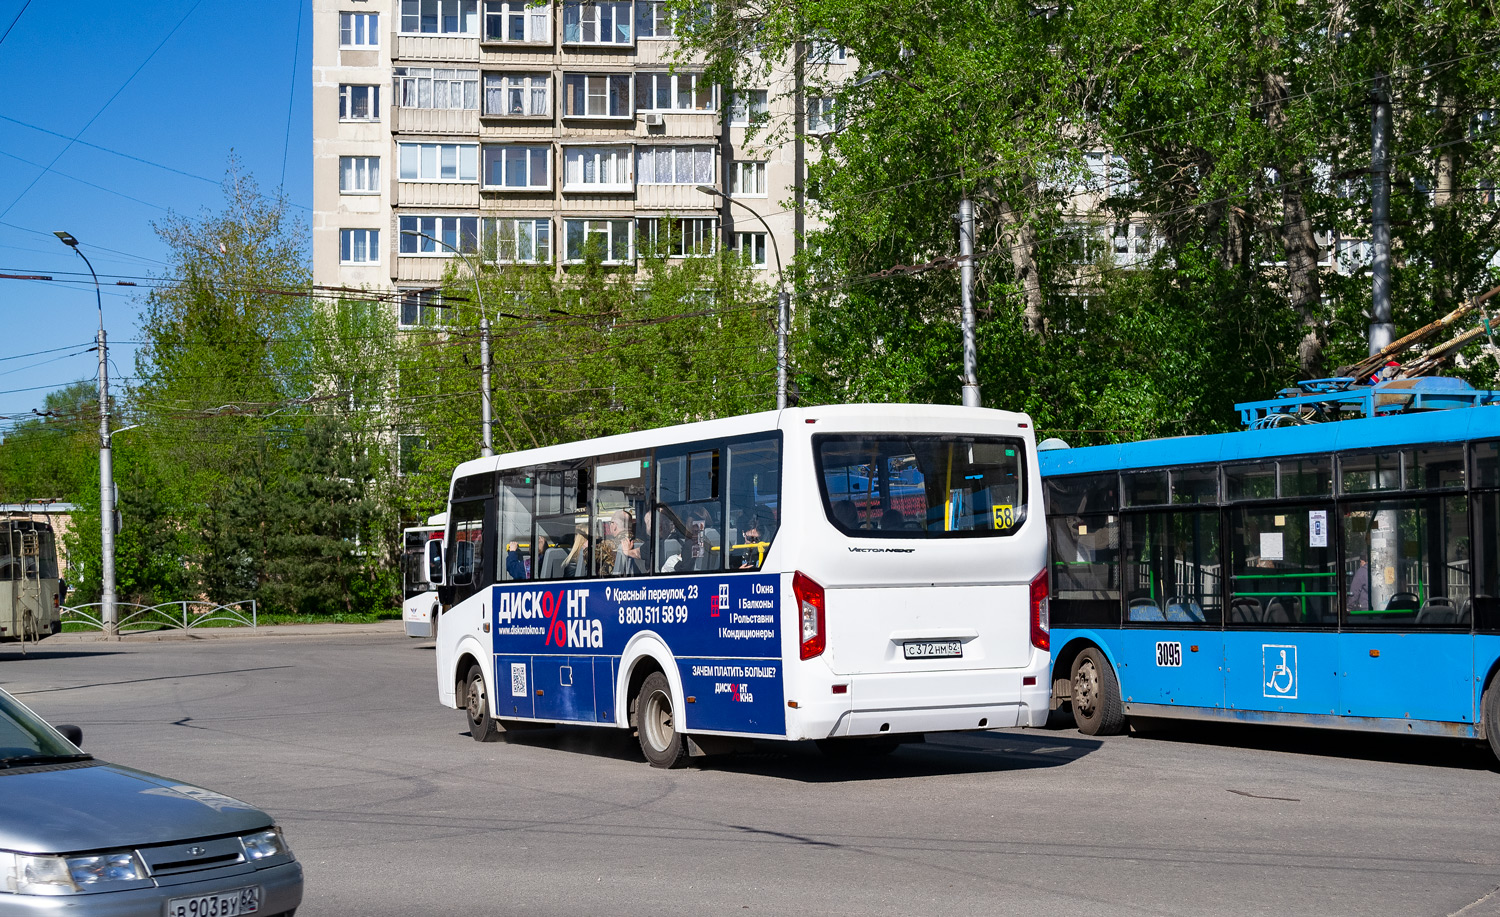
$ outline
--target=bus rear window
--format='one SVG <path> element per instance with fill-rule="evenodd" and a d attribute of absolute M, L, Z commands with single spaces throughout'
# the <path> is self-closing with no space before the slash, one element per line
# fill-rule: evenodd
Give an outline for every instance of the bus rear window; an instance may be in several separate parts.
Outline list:
<path fill-rule="evenodd" d="M 948 435 L 839 434 L 815 436 L 813 440 L 825 513 L 838 530 L 854 536 L 921 538 L 1007 535 L 1019 529 L 1026 517 L 1024 444 L 1021 439 Z"/>

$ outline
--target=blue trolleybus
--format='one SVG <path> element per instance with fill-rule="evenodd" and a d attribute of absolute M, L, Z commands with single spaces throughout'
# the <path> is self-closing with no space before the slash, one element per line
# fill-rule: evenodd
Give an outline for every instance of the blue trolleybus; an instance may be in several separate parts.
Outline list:
<path fill-rule="evenodd" d="M 1237 406 L 1250 429 L 1240 432 L 1040 452 L 1052 553 L 1054 706 L 1068 705 L 1086 734 L 1118 733 L 1131 717 L 1203 719 L 1482 738 L 1500 755 L 1500 685 L 1495 679 L 1500 650 L 1500 392 L 1476 391 L 1458 379 L 1434 378 L 1359 385 L 1348 379 L 1307 382 L 1274 400 Z"/>

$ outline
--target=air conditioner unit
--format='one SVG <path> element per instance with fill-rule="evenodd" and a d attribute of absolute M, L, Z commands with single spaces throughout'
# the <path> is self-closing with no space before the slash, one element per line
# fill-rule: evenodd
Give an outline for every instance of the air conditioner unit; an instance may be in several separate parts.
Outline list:
<path fill-rule="evenodd" d="M 657 112 L 648 112 L 643 115 L 643 121 L 645 125 L 649 127 L 656 126 L 662 126 L 664 122 L 662 114 Z"/>

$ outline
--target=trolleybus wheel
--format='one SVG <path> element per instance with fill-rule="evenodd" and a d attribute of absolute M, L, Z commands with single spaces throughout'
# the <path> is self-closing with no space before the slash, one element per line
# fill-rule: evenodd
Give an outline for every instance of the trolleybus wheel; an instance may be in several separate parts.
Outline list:
<path fill-rule="evenodd" d="M 466 688 L 465 708 L 472 736 L 477 742 L 494 742 L 502 732 L 499 723 L 491 715 L 485 681 L 481 667 L 476 664 L 469 671 Z"/>
<path fill-rule="evenodd" d="M 683 735 L 677 728 L 678 722 L 673 706 L 670 685 L 665 675 L 654 671 L 642 683 L 637 699 L 636 708 L 639 743 L 646 759 L 653 767 L 672 768 L 681 766 L 686 760 L 687 750 Z"/>
<path fill-rule="evenodd" d="M 1072 669 L 1072 708 L 1079 730 L 1086 735 L 1114 735 L 1124 731 L 1126 724 L 1117 680 L 1111 665 L 1099 649 L 1090 647 L 1083 650 L 1075 660 Z"/>
<path fill-rule="evenodd" d="M 1494 755 L 1500 760 L 1500 676 L 1496 676 L 1486 690 L 1483 697 L 1482 715 L 1489 744 Z"/>

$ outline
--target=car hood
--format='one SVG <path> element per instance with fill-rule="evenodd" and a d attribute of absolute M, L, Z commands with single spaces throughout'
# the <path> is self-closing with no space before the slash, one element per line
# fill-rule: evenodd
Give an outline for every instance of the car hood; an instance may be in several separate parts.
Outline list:
<path fill-rule="evenodd" d="M 67 853 L 122 847 L 138 847 L 204 837 L 247 832 L 272 825 L 269 815 L 239 800 L 179 781 L 107 763 L 17 772 L 0 770 L 0 849 L 36 853 Z"/>

